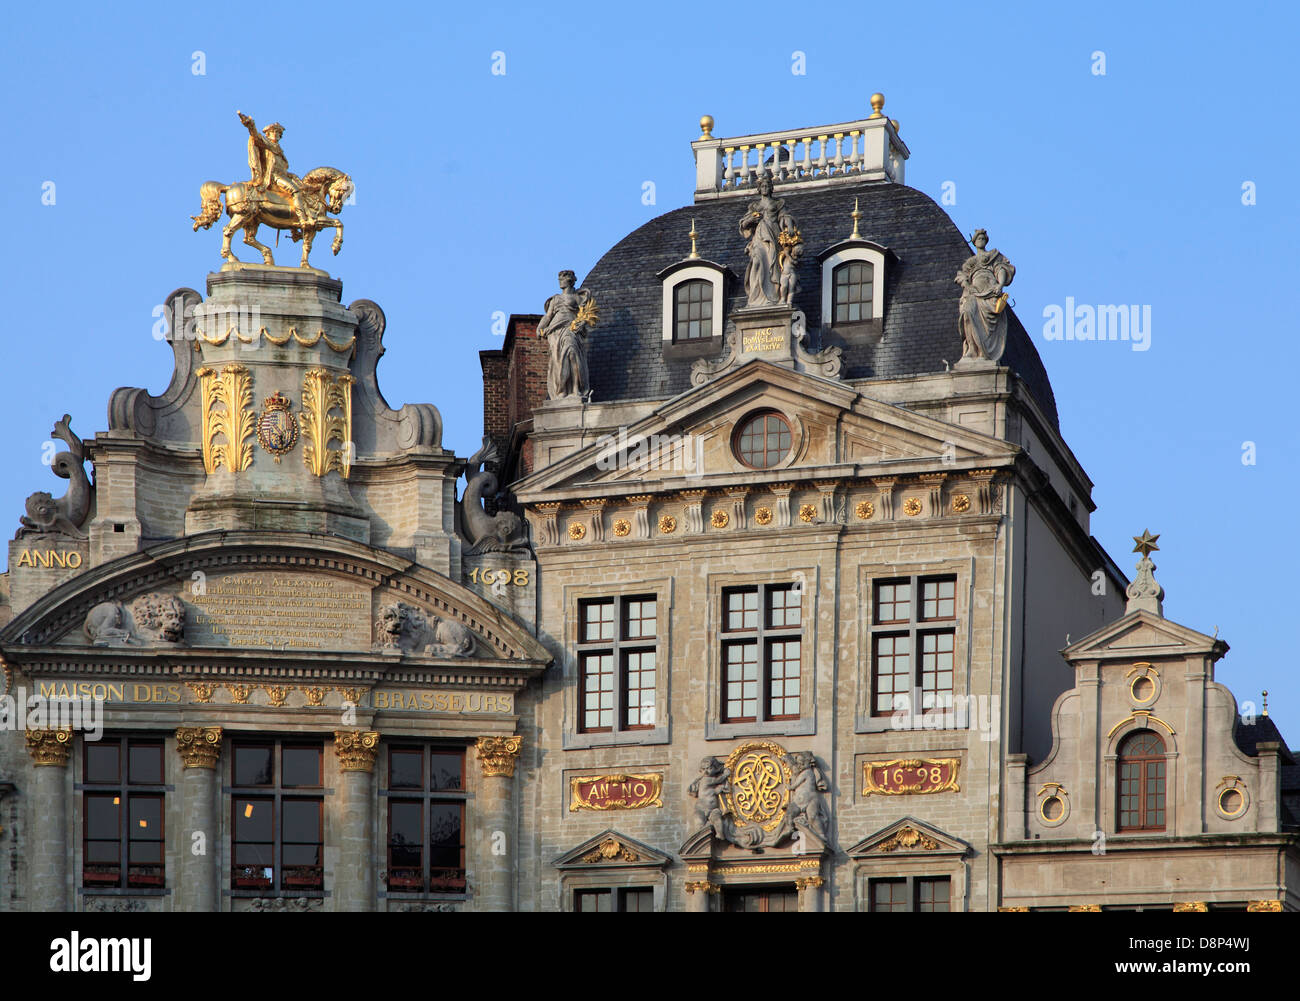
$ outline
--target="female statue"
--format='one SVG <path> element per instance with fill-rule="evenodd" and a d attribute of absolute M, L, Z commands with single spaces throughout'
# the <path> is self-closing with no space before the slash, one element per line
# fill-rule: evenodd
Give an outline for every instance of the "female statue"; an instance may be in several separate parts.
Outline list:
<path fill-rule="evenodd" d="M 591 293 L 586 288 L 574 290 L 576 275 L 572 270 L 563 270 L 558 275 L 561 291 L 545 300 L 545 313 L 539 325 L 539 334 L 549 342 L 548 393 L 550 399 L 562 399 L 575 396 L 585 401 L 590 394 L 586 356 L 588 331 L 599 321 L 596 303 Z"/>
<path fill-rule="evenodd" d="M 759 198 L 750 203 L 748 211 L 740 223 L 740 234 L 748 239 L 746 250 L 749 260 L 745 281 L 749 307 L 761 307 L 779 302 L 781 233 L 794 234 L 796 229 L 793 219 L 785 209 L 784 200 L 772 198 L 773 184 L 770 175 L 764 173 L 758 183 Z"/>

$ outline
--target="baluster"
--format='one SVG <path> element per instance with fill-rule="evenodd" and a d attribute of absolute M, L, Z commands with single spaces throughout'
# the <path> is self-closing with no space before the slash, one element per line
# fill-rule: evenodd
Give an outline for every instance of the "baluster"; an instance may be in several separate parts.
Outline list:
<path fill-rule="evenodd" d="M 756 166 L 755 183 L 762 177 L 766 170 L 764 159 L 764 153 L 767 143 L 759 143 L 755 144 L 757 160 Z M 773 182 L 777 179 L 773 175 Z"/>
<path fill-rule="evenodd" d="M 743 187 L 748 186 L 750 169 L 749 158 L 748 153 L 751 146 L 745 145 L 739 146 L 740 158 L 740 181 L 738 186 Z"/>
<path fill-rule="evenodd" d="M 792 138 L 786 140 L 786 152 L 787 156 L 786 165 L 787 178 L 792 181 L 798 179 L 794 156 L 795 145 L 797 140 Z"/>
<path fill-rule="evenodd" d="M 827 145 L 828 135 L 817 135 L 819 146 L 819 155 L 816 164 L 817 171 L 819 176 L 825 176 L 827 169 Z"/>
<path fill-rule="evenodd" d="M 842 144 L 844 133 L 835 133 L 833 137 L 835 141 L 836 152 L 833 163 L 833 170 L 836 175 L 844 173 L 844 158 Z"/>
<path fill-rule="evenodd" d="M 733 166 L 733 154 L 736 148 L 734 147 L 724 147 L 724 160 L 725 166 L 723 178 L 723 189 L 727 190 L 736 186 L 733 184 L 735 173 Z"/>
<path fill-rule="evenodd" d="M 860 172 L 862 165 L 862 153 L 859 147 L 858 137 L 862 134 L 860 129 L 849 132 L 851 144 L 850 165 L 850 170 L 854 172 Z"/>
<path fill-rule="evenodd" d="M 812 176 L 812 170 L 811 153 L 813 140 L 811 136 L 801 138 L 804 154 L 802 169 L 802 174 L 805 179 L 810 179 Z"/>

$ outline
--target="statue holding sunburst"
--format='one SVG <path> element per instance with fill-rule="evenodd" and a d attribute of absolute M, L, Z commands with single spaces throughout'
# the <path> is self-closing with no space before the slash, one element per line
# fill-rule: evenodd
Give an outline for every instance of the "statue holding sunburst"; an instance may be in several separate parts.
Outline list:
<path fill-rule="evenodd" d="M 585 288 L 575 289 L 576 275 L 571 269 L 559 272 L 560 292 L 548 298 L 545 304 L 545 313 L 538 327 L 539 336 L 547 339 L 549 347 L 548 394 L 550 399 L 558 400 L 576 397 L 585 403 L 590 397 L 587 362 L 587 333 L 599 323 L 599 311 L 593 294 Z"/>

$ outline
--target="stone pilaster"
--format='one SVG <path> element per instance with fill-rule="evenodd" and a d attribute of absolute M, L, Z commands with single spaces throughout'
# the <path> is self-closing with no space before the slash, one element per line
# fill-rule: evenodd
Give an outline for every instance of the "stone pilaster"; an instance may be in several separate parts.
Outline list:
<path fill-rule="evenodd" d="M 32 760 L 30 842 L 30 900 L 32 911 L 67 911 L 68 866 L 66 771 L 72 747 L 72 731 L 68 729 L 26 730 L 27 747 Z"/>
<path fill-rule="evenodd" d="M 372 911 L 376 907 L 373 854 L 372 778 L 380 737 L 379 732 L 354 730 L 335 731 L 335 747 L 340 769 L 339 794 L 339 854 L 335 869 L 333 896 L 335 909 L 339 911 Z"/>
<path fill-rule="evenodd" d="M 219 910 L 219 879 L 220 859 L 216 801 L 219 787 L 218 768 L 222 743 L 222 728 L 211 727 L 181 727 L 176 730 L 177 750 L 183 762 L 181 786 L 184 826 L 181 847 L 181 879 L 177 889 L 179 910 L 207 912 Z"/>
<path fill-rule="evenodd" d="M 476 745 L 482 774 L 476 799 L 481 831 L 476 900 L 476 908 L 481 911 L 506 912 L 513 910 L 513 876 L 517 854 L 515 840 L 517 834 L 513 791 L 515 766 L 522 744 L 521 736 L 486 736 L 478 738 Z"/>

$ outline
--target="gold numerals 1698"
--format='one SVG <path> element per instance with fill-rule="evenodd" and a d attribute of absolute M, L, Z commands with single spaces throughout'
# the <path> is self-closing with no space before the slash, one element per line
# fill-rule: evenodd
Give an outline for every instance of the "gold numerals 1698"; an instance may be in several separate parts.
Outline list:
<path fill-rule="evenodd" d="M 498 570 L 473 568 L 470 573 L 471 582 L 489 585 L 500 584 L 519 586 L 527 586 L 529 582 L 529 571 L 526 567 L 513 570 L 505 569 Z"/>

